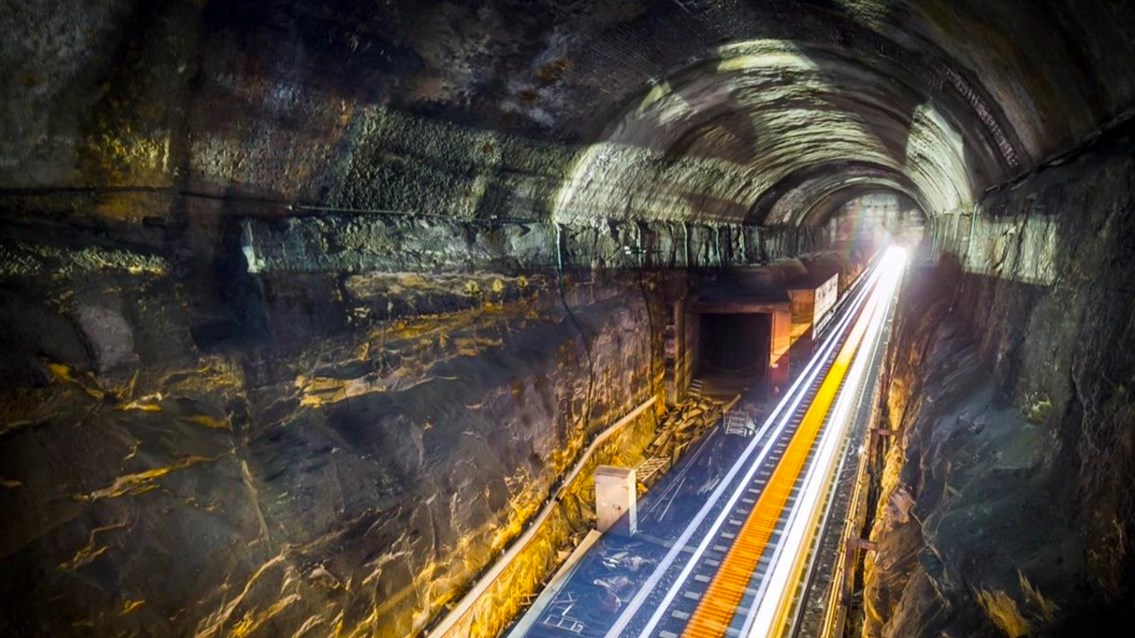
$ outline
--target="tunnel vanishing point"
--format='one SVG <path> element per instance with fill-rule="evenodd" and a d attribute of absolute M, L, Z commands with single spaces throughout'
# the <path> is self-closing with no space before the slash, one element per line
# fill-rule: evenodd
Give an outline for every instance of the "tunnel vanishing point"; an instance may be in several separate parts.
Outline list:
<path fill-rule="evenodd" d="M 0 636 L 405 637 L 768 635 L 898 637 L 1133 635 L 1135 618 L 1135 3 L 1112 0 L 101 0 L 0 2 Z M 838 406 L 847 404 L 847 435 L 835 439 L 797 579 L 784 587 L 798 614 L 781 633 L 757 634 L 751 618 L 779 538 L 787 538 Z M 733 479 L 753 469 L 765 445 L 785 459 L 753 480 L 788 481 L 779 497 L 755 490 L 713 536 L 693 531 Z M 661 605 L 642 583 L 671 586 L 665 562 L 690 556 L 745 579 L 728 608 L 725 575 L 696 572 Z M 804 402 L 778 443 L 774 420 L 798 391 Z M 887 261 L 893 245 L 907 249 L 906 266 Z"/>

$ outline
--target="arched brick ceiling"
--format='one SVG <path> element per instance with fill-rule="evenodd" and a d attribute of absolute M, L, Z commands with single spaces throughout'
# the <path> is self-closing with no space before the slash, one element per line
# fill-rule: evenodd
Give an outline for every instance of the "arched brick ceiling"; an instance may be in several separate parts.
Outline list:
<path fill-rule="evenodd" d="M 1024 171 L 1124 116 L 1135 101 L 1135 80 L 1128 71 L 1135 6 L 1126 3 L 1074 0 L 668 0 L 489 1 L 481 3 L 336 0 L 242 0 L 160 3 L 125 0 L 80 5 L 44 0 L 6 4 L 0 16 L 7 35 L 0 44 L 0 80 L 10 89 L 0 100 L 0 188 L 147 188 L 355 210 L 394 210 L 465 217 L 520 216 L 584 222 L 612 218 L 784 223 L 799 221 L 767 194 L 790 193 L 809 201 L 863 179 L 908 193 L 931 214 L 967 208 L 987 188 Z M 800 174 L 844 166 L 873 165 L 878 171 L 794 182 Z"/>
<path fill-rule="evenodd" d="M 910 181 L 932 211 L 951 211 L 971 205 L 978 191 L 1015 166 L 1013 157 L 997 153 L 996 138 L 947 91 L 935 98 L 922 90 L 907 70 L 864 58 L 848 58 L 838 49 L 805 48 L 791 42 L 761 41 L 724 46 L 715 57 L 657 85 L 615 120 L 579 162 L 558 203 L 557 214 L 570 219 L 592 216 L 706 220 L 730 222 L 744 221 L 760 196 L 791 176 L 809 168 L 851 161 L 875 166 L 892 179 Z M 764 222 L 786 223 L 791 212 L 773 206 Z M 811 182 L 837 188 L 839 183 Z"/>

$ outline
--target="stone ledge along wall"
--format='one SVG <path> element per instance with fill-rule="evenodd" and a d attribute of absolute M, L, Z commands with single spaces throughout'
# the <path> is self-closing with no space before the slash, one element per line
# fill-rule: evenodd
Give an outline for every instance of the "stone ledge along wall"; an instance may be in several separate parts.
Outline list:
<path fill-rule="evenodd" d="M 899 325 L 887 406 L 889 426 L 903 428 L 883 470 L 882 495 L 872 535 L 880 549 L 867 559 L 864 636 L 995 635 L 1093 635 L 1109 626 L 1130 630 L 1135 612 L 1135 486 L 1131 481 L 1135 452 L 1135 406 L 1130 395 L 1135 373 L 1135 167 L 1130 126 L 1067 160 L 986 197 L 977 219 L 943 220 L 936 229 L 936 242 L 944 255 L 921 289 L 908 291 Z"/>
<path fill-rule="evenodd" d="M 4 384 L 0 404 L 0 568 L 4 573 L 0 634 L 270 636 L 316 633 L 400 637 L 415 634 L 516 536 L 593 434 L 660 391 L 660 339 L 650 331 L 662 304 L 635 273 L 567 283 L 562 299 L 557 276 L 544 273 L 222 273 L 236 280 L 210 296 L 164 252 L 100 246 L 94 238 L 83 251 L 6 237 L 4 252 L 18 256 L 0 281 Z M 653 416 L 631 428 L 645 443 L 653 429 Z M 587 523 L 568 519 L 561 535 Z"/>

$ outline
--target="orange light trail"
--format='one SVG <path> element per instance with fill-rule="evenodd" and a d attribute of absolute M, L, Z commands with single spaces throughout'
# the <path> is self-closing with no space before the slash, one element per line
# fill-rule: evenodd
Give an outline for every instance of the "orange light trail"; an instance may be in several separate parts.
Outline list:
<path fill-rule="evenodd" d="M 811 453 L 813 444 L 826 419 L 874 315 L 880 304 L 876 303 L 865 309 L 833 363 L 785 452 L 705 592 L 683 633 L 683 638 L 724 638 L 761 558 L 769 545 L 769 541 L 784 511 L 791 493 Z"/>

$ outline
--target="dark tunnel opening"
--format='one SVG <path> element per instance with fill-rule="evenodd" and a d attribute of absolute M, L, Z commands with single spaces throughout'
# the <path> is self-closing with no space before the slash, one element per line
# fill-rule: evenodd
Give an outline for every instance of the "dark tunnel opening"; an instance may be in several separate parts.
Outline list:
<path fill-rule="evenodd" d="M 700 318 L 701 340 L 701 351 L 699 375 L 703 377 L 716 375 L 742 377 L 754 382 L 762 381 L 766 377 L 770 351 L 771 327 L 771 315 L 763 313 L 747 313 L 743 314 L 702 314 Z"/>

